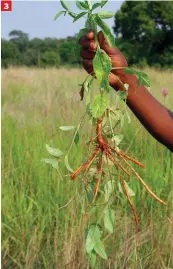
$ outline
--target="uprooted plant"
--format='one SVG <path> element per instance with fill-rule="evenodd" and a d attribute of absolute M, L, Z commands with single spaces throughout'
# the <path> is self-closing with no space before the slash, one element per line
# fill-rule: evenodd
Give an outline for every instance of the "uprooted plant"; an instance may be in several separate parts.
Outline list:
<path fill-rule="evenodd" d="M 128 92 L 128 84 L 124 84 L 120 81 L 123 87 L 124 91 L 118 91 L 115 93 L 117 104 L 121 103 L 121 109 L 117 107 L 113 110 L 109 105 L 109 94 L 112 88 L 109 86 L 108 76 L 113 68 L 109 56 L 101 49 L 97 40 L 97 28 L 100 27 L 110 46 L 115 47 L 115 40 L 109 28 L 102 19 L 110 19 L 114 14 L 111 12 L 105 12 L 101 11 L 97 13 L 92 12 L 97 8 L 103 8 L 108 1 L 103 1 L 91 5 L 91 1 L 76 1 L 76 5 L 82 12 L 78 14 L 72 12 L 64 2 L 60 1 L 64 10 L 60 11 L 55 17 L 56 20 L 62 14 L 71 16 L 74 22 L 83 17 L 87 16 L 85 26 L 78 34 L 76 47 L 79 39 L 87 33 L 91 28 L 94 31 L 97 44 L 97 48 L 93 62 L 94 74 L 89 74 L 81 85 L 80 95 L 82 100 L 86 99 L 86 113 L 82 119 L 77 127 L 71 126 L 61 126 L 60 129 L 64 131 L 75 130 L 73 140 L 69 150 L 65 157 L 65 163 L 66 167 L 71 173 L 71 180 L 75 180 L 82 172 L 85 191 L 87 199 L 86 209 L 84 214 L 87 227 L 86 244 L 86 250 L 90 257 L 91 266 L 93 269 L 96 261 L 96 253 L 104 259 L 108 259 L 101 238 L 103 228 L 102 219 L 104 223 L 104 226 L 110 233 L 113 232 L 115 213 L 111 206 L 113 202 L 112 197 L 113 191 L 117 182 L 120 190 L 125 194 L 132 210 L 137 229 L 139 229 L 139 219 L 131 199 L 134 194 L 125 179 L 134 176 L 142 184 L 149 194 L 164 206 L 166 203 L 156 196 L 134 168 L 134 164 L 144 169 L 144 164 L 121 150 L 119 146 L 124 136 L 120 133 L 120 129 L 125 122 L 125 116 L 129 123 L 130 119 L 126 109 L 125 103 Z M 86 114 L 87 114 L 95 129 L 95 136 L 90 138 L 89 146 L 93 151 L 79 167 L 74 172 L 71 168 L 68 161 L 68 154 L 73 144 L 79 142 L 79 129 Z M 122 69 L 127 73 L 134 74 L 138 77 L 138 86 L 143 85 L 150 88 L 150 82 L 147 75 L 143 72 L 137 71 L 128 67 L 117 68 Z M 58 168 L 58 163 L 62 158 L 63 152 L 57 149 L 52 148 L 47 145 L 47 149 L 50 154 L 56 158 L 42 160 L 45 162 L 51 164 L 54 168 Z M 95 78 L 98 84 L 99 94 L 95 95 L 94 100 L 91 100 L 91 87 Z M 99 219 L 93 216 L 98 207 Z M 100 210 L 100 206 L 99 201 L 102 201 L 103 209 Z M 87 223 L 89 217 L 91 224 Z M 95 222 L 91 222 L 92 217 Z"/>

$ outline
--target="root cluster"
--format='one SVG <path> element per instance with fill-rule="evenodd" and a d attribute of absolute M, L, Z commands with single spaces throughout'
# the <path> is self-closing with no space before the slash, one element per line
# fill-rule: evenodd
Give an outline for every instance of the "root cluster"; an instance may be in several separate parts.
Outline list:
<path fill-rule="evenodd" d="M 130 198 L 130 195 L 128 190 L 123 176 L 122 173 L 125 173 L 129 178 L 133 173 L 135 176 L 144 187 L 150 195 L 154 198 L 160 203 L 164 205 L 166 205 L 166 203 L 156 196 L 140 176 L 136 171 L 131 165 L 129 162 L 130 161 L 143 168 L 144 168 L 144 164 L 122 152 L 111 146 L 106 139 L 102 134 L 102 118 L 97 119 L 96 136 L 96 146 L 91 156 L 87 158 L 87 160 L 71 175 L 71 179 L 74 180 L 83 170 L 88 171 L 96 158 L 97 158 L 99 154 L 99 161 L 97 167 L 97 178 L 95 187 L 94 192 L 93 201 L 91 202 L 95 203 L 97 195 L 99 190 L 99 186 L 101 181 L 102 175 L 104 175 L 105 174 L 103 170 L 103 156 L 105 155 L 107 161 L 109 160 L 108 159 L 113 163 L 116 169 L 123 189 L 133 213 L 134 219 L 137 227 L 139 227 L 139 219 L 136 212 L 135 208 Z M 131 172 L 130 174 L 127 170 L 126 167 L 128 167 Z M 122 165 L 123 162 L 126 166 Z"/>

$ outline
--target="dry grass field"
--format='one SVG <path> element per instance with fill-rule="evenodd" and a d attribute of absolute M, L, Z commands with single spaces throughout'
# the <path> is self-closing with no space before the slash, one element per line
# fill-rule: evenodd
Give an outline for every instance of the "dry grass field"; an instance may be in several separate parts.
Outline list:
<path fill-rule="evenodd" d="M 3 269 L 17 268 L 24 269 L 89 269 L 89 263 L 84 251 L 84 228 L 81 197 L 78 190 L 81 178 L 71 182 L 63 162 L 58 171 L 40 161 L 47 156 L 45 144 L 56 147 L 65 152 L 69 147 L 73 134 L 69 132 L 64 133 L 58 127 L 62 125 L 77 125 L 85 110 L 84 104 L 80 100 L 78 84 L 82 82 L 86 75 L 85 71 L 76 69 L 41 69 L 11 68 L 2 71 L 2 261 Z M 136 194 L 133 200 L 141 222 L 141 230 L 136 237 L 132 213 L 124 195 L 117 195 L 117 203 L 113 206 L 116 211 L 115 232 L 110 236 L 105 238 L 104 242 L 109 257 L 108 262 L 98 258 L 96 269 L 173 269 L 173 168 L 172 159 L 169 151 L 151 137 L 131 113 L 132 122 L 124 127 L 125 140 L 123 145 L 125 149 L 129 146 L 129 152 L 146 165 L 145 169 L 139 172 L 157 195 L 167 202 L 167 207 L 163 207 L 150 197 L 142 187 L 134 179 L 129 184 Z M 151 69 L 144 69 L 152 81 L 151 93 L 173 111 L 173 71 L 158 71 Z M 80 130 L 80 139 L 79 146 L 72 149 L 69 160 L 71 166 L 74 170 L 87 155 L 87 147 L 85 142 L 89 137 L 92 127 L 86 119 Z M 166 88 L 170 91 L 165 100 L 161 94 L 161 88 Z M 114 104 L 115 93 L 112 91 L 111 105 Z"/>

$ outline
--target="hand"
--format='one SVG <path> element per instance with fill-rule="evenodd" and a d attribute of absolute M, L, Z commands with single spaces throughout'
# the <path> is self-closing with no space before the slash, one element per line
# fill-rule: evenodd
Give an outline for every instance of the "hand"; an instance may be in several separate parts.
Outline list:
<path fill-rule="evenodd" d="M 79 40 L 79 44 L 84 47 L 83 48 L 81 52 L 81 55 L 83 59 L 83 65 L 85 70 L 93 75 L 94 73 L 92 62 L 93 58 L 94 58 L 97 47 L 96 43 L 94 39 L 94 33 L 95 32 L 91 31 L 85 36 L 83 37 Z M 97 36 L 98 41 L 101 49 L 102 49 L 107 53 L 111 60 L 113 69 L 114 68 L 123 67 L 127 67 L 128 65 L 126 60 L 122 53 L 120 52 L 118 48 L 111 48 L 109 45 L 102 32 L 100 31 Z M 112 69 L 112 70 L 109 76 L 109 82 L 112 87 L 119 90 L 120 89 L 124 90 L 124 87 L 122 87 L 121 79 L 125 74 L 124 70 L 120 69 L 118 70 Z"/>

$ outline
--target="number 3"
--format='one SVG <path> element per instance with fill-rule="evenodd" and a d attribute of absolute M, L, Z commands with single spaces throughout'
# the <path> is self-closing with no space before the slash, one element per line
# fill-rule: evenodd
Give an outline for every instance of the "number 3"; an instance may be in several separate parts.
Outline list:
<path fill-rule="evenodd" d="M 7 10 L 9 9 L 9 4 L 8 3 L 4 3 L 4 9 Z"/>

